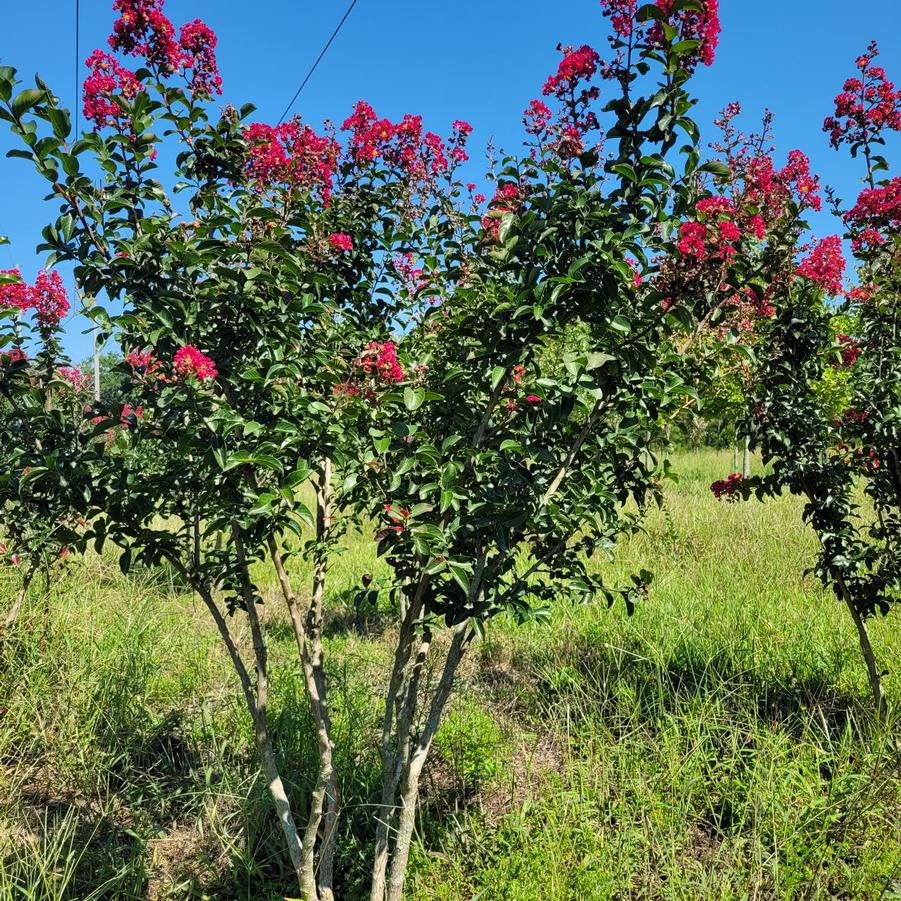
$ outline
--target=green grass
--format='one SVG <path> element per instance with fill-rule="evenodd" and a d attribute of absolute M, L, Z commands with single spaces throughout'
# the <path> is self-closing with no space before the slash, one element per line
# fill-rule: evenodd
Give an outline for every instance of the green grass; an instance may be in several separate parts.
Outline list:
<path fill-rule="evenodd" d="M 498 619 L 468 662 L 425 776 L 423 811 L 409 881 L 411 899 L 560 899 L 872 899 L 901 897 L 901 758 L 897 726 L 874 723 L 853 625 L 843 608 L 804 571 L 813 561 L 815 538 L 800 524 L 797 499 L 729 505 L 714 501 L 707 485 L 729 469 L 729 455 L 703 452 L 677 458 L 681 481 L 668 487 L 666 504 L 603 570 L 612 581 L 645 566 L 657 574 L 649 596 L 631 618 L 617 607 L 555 605 L 552 625 L 522 627 Z M 0 651 L 0 899 L 188 898 L 265 899 L 292 893 L 277 829 L 253 761 L 251 732 L 230 669 L 201 606 L 156 573 L 123 578 L 112 560 L 76 561 L 48 596 L 35 589 L 20 625 Z M 378 772 L 372 738 L 388 646 L 371 611 L 355 610 L 347 599 L 361 572 L 383 574 L 368 536 L 354 536 L 333 570 L 329 651 L 344 805 L 339 859 L 341 898 L 363 897 L 369 849 L 368 815 Z M 299 804 L 315 757 L 290 632 L 276 603 L 267 623 L 273 644 L 274 733 Z M 890 618 L 871 627 L 890 702 L 901 707 L 901 636 Z M 0 597 L 9 599 L 13 584 L 7 573 Z"/>

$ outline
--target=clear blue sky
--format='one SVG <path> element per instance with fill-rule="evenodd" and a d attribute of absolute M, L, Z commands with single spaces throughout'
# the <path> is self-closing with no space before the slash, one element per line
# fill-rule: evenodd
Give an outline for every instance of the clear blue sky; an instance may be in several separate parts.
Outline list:
<path fill-rule="evenodd" d="M 313 124 L 327 117 L 341 122 L 356 99 L 368 99 L 380 114 L 395 118 L 407 112 L 422 113 L 431 129 L 445 133 L 454 118 L 468 119 L 476 127 L 472 148 L 476 167 L 486 140 L 513 150 L 521 140 L 520 113 L 557 63 L 556 42 L 592 44 L 605 55 L 606 20 L 601 17 L 598 0 L 457 0 L 452 4 L 423 0 L 361 0 L 294 108 Z M 856 193 L 860 169 L 843 153 L 832 152 L 820 127 L 833 97 L 871 37 L 879 40 L 888 76 L 901 83 L 901 0 L 875 0 L 850 5 L 845 0 L 720 0 L 723 33 L 715 67 L 700 70 L 692 85 L 701 102 L 696 114 L 707 141 L 714 136 L 708 123 L 729 100 L 740 100 L 748 114 L 748 126 L 765 105 L 774 110 L 780 151 L 800 147 L 812 157 L 814 169 L 846 199 Z M 348 5 L 349 0 L 168 0 L 165 10 L 176 25 L 195 17 L 203 18 L 219 35 L 219 60 L 224 82 L 224 101 L 256 104 L 260 121 L 276 121 Z M 0 60 L 28 78 L 37 70 L 67 103 L 74 99 L 74 0 L 8 3 L 0 43 Z M 0 268 L 20 264 L 27 279 L 41 264 L 33 253 L 43 225 L 53 217 L 53 207 L 43 202 L 45 183 L 32 174 L 28 162 L 0 157 L 0 184 L 3 194 L 0 232 L 11 238 L 12 247 L 0 247 Z M 104 43 L 113 22 L 112 0 L 81 0 L 81 59 Z M 90 343 L 73 322 L 66 340 L 75 359 L 86 357 Z M 14 145 L 1 122 L 0 152 Z M 837 229 L 827 218 L 815 223 L 824 234 Z M 896 171 L 901 171 L 901 148 L 896 141 L 893 154 Z"/>

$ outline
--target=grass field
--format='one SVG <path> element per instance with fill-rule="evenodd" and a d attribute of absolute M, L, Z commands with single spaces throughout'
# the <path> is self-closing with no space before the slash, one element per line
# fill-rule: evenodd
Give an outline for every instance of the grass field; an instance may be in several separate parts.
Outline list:
<path fill-rule="evenodd" d="M 847 612 L 804 571 L 812 562 L 816 541 L 800 522 L 798 500 L 728 505 L 714 501 L 707 486 L 729 470 L 729 455 L 706 452 L 676 458 L 681 480 L 668 489 L 667 502 L 606 568 L 612 576 L 647 567 L 657 574 L 649 597 L 630 618 L 619 608 L 555 606 L 552 626 L 495 622 L 467 665 L 426 774 L 424 808 L 409 880 L 410 899 L 553 901 L 583 899 L 901 899 L 901 755 L 898 724 L 875 723 L 854 629 Z M 0 899 L 276 899 L 292 894 L 278 832 L 253 761 L 251 729 L 233 676 L 203 608 L 162 573 L 121 575 L 113 559 L 74 562 L 48 595 L 36 588 L 15 632 L 0 646 Z M 340 899 L 362 899 L 370 852 L 368 814 L 378 776 L 373 730 L 391 624 L 379 611 L 356 610 L 343 598 L 363 570 L 379 574 L 372 540 L 357 535 L 334 569 L 328 647 L 345 812 L 339 848 Z M 301 802 L 315 761 L 290 629 L 275 602 L 266 616 L 273 647 L 276 741 Z M 901 707 L 901 634 L 890 619 L 872 625 L 890 703 Z M 0 609 L 8 605 L 13 583 L 5 573 Z"/>

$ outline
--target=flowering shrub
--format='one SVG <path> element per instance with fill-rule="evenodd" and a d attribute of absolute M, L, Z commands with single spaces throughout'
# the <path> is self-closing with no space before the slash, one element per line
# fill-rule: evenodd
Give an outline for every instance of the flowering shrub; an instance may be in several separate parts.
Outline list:
<path fill-rule="evenodd" d="M 322 617 L 329 550 L 345 520 L 332 512 L 334 495 L 354 471 L 374 410 L 402 403 L 401 383 L 420 374 L 401 365 L 395 339 L 428 307 L 439 306 L 444 286 L 433 274 L 443 261 L 442 246 L 466 221 L 454 208 L 462 189 L 451 179 L 473 128 L 457 119 L 446 140 L 425 129 L 418 115 L 390 124 L 361 101 L 341 131 L 314 129 L 297 118 L 276 127 L 252 121 L 252 108 L 226 108 L 212 118 L 210 101 L 220 88 L 213 31 L 197 19 L 176 30 L 159 0 L 117 0 L 110 50 L 90 55 L 83 102 L 94 133 L 72 139 L 70 117 L 43 83 L 17 92 L 15 70 L 0 68 L 0 116 L 22 143 L 15 153 L 32 161 L 63 210 L 43 233 L 50 261 L 69 260 L 101 339 L 119 345 L 124 396 L 116 405 L 78 400 L 82 382 L 55 356 L 47 361 L 48 378 L 75 409 L 95 460 L 78 509 L 86 523 L 82 542 L 119 547 L 121 568 L 167 565 L 205 602 L 234 667 L 253 723 L 257 749 L 303 897 L 331 898 L 336 820 L 340 814 L 322 646 Z M 273 568 L 292 622 L 319 750 L 319 767 L 307 788 L 306 828 L 299 828 L 295 803 L 279 771 L 268 723 L 267 635 L 257 611 L 263 596 L 253 576 L 261 562 Z M 58 278 L 51 270 L 26 291 L 12 278 L 3 280 L 3 308 L 33 310 L 36 330 L 49 338 L 66 309 Z M 308 592 L 298 593 L 288 561 L 297 552 L 313 557 L 314 580 Z M 25 373 L 24 348 L 16 344 L 3 360 L 3 372 Z M 249 653 L 237 644 L 233 620 L 245 616 L 253 639 Z M 313 510 L 304 505 L 300 488 L 310 480 L 316 489 Z M 173 171 L 164 170 L 157 157 L 175 162 Z M 54 504 L 66 497 L 59 482 Z M 95 302 L 109 297 L 110 310 Z"/>
<path fill-rule="evenodd" d="M 70 307 L 59 273 L 42 271 L 32 286 L 23 281 L 17 270 L 0 273 L 0 524 L 0 566 L 14 566 L 20 573 L 20 587 L 13 604 L 0 621 L 0 635 L 14 625 L 35 576 L 43 569 L 49 586 L 51 568 L 73 549 L 85 547 L 86 531 L 81 527 L 90 507 L 92 475 L 98 450 L 90 424 L 84 420 L 83 408 L 90 395 L 90 378 L 68 364 L 60 351 L 58 338 L 61 321 Z"/>
<path fill-rule="evenodd" d="M 896 216 L 897 177 L 877 183 L 876 176 L 888 163 L 872 151 L 885 140 L 886 132 L 899 129 L 899 95 L 881 67 L 872 64 L 877 51 L 874 43 L 856 62 L 861 76 L 848 80 L 825 127 L 835 148 L 848 144 L 852 155 L 864 154 L 867 186 L 852 207 L 841 214 L 855 253 L 859 284 L 846 293 L 841 290 L 845 268 L 840 235 L 821 239 L 791 272 L 804 233 L 803 205 L 794 205 L 791 218 L 780 228 L 780 264 L 775 255 L 762 259 L 776 314 L 761 325 L 744 428 L 771 468 L 770 474 L 742 481 L 739 493 L 766 495 L 788 490 L 806 497 L 805 517 L 820 538 L 817 573 L 847 607 L 856 626 L 878 714 L 885 716 L 880 674 L 867 629 L 867 618 L 887 611 L 901 596 L 901 561 L 898 529 L 901 479 L 895 428 L 901 395 L 897 394 L 901 365 L 896 339 L 899 250 Z M 860 479 L 876 520 L 865 515 L 855 485 Z M 829 295 L 843 298 L 839 303 L 824 299 Z"/>

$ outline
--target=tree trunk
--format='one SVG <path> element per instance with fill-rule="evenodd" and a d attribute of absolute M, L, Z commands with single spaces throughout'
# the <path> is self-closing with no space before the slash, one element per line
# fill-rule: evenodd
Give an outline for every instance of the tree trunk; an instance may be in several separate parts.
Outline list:
<path fill-rule="evenodd" d="M 409 691 L 412 674 L 408 672 L 413 653 L 416 625 L 423 607 L 423 601 L 428 582 L 428 575 L 422 574 L 412 601 L 406 609 L 402 618 L 385 705 L 382 727 L 381 750 L 383 783 L 379 818 L 377 823 L 375 849 L 371 885 L 370 901 L 385 901 L 387 871 L 390 853 L 390 835 L 395 806 L 395 799 L 402 763 L 399 744 L 392 749 L 392 740 L 397 732 L 396 724 L 411 703 L 415 704 L 415 697 Z M 415 711 L 411 711 L 409 717 L 411 723 Z"/>
<path fill-rule="evenodd" d="M 444 709 L 449 698 L 458 666 L 473 635 L 467 625 L 456 632 L 449 648 L 440 680 L 421 734 L 412 755 L 404 770 L 402 779 L 398 825 L 391 862 L 386 901 L 401 901 L 415 822 L 420 778 Z"/>
<path fill-rule="evenodd" d="M 749 478 L 751 474 L 750 453 L 750 438 L 746 436 L 744 440 L 743 447 L 742 474 L 744 478 Z"/>
<path fill-rule="evenodd" d="M 267 653 L 250 580 L 242 536 L 239 525 L 235 521 L 232 527 L 238 565 L 241 573 L 243 596 L 251 630 L 257 676 L 256 695 L 255 699 L 249 677 L 232 639 L 229 650 L 234 646 L 233 661 L 240 661 L 239 673 L 254 723 L 258 751 L 268 783 L 270 793 L 274 801 L 300 889 L 305 898 L 315 901 L 315 885 L 311 897 L 303 879 L 303 846 L 279 770 L 267 722 L 268 688 Z M 214 603 L 215 614 L 227 631 L 227 627 Z"/>
<path fill-rule="evenodd" d="M 15 600 L 3 623 L 2 630 L 0 630 L 0 637 L 7 632 L 13 627 L 17 620 L 22 606 L 27 596 L 29 589 L 37 568 L 37 563 L 31 562 L 24 576 Z"/>
<path fill-rule="evenodd" d="M 887 708 L 880 675 L 865 619 L 857 609 L 843 579 L 839 578 L 838 583 L 840 591 L 857 629 L 860 647 L 866 664 L 871 691 L 873 698 L 876 712 L 879 719 L 884 722 L 887 715 Z"/>
<path fill-rule="evenodd" d="M 327 682 L 323 663 L 324 651 L 322 640 L 323 606 L 328 565 L 328 541 L 331 522 L 331 490 L 332 472 L 331 461 L 326 460 L 317 494 L 316 539 L 312 600 L 308 610 L 302 611 L 295 595 L 275 536 L 270 536 L 268 543 L 270 553 L 289 612 L 316 729 L 319 760 L 317 779 L 312 794 L 309 814 L 304 836 L 303 883 L 308 897 L 329 901 L 333 898 L 333 868 L 337 822 L 340 810 L 340 797 L 333 760 L 332 726 L 327 701 Z M 319 853 L 318 882 L 317 886 L 317 840 L 320 828 L 325 824 Z"/>

